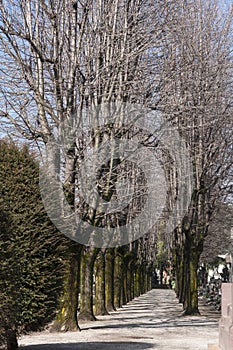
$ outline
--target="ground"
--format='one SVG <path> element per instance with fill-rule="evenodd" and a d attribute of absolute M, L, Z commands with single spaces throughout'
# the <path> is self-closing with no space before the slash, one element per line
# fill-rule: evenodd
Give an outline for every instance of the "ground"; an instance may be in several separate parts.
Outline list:
<path fill-rule="evenodd" d="M 142 350 L 146 349 L 169 350 L 208 350 L 208 344 L 218 344 L 218 323 L 220 315 L 207 307 L 201 306 L 201 316 L 182 316 L 182 306 L 178 303 L 173 290 L 165 289 L 153 289 L 153 290 L 135 299 L 122 308 L 114 312 L 107 316 L 98 317 L 98 321 L 90 323 L 86 323 L 80 324 L 82 332 L 51 333 L 48 331 L 24 336 L 19 340 L 20 350 L 105 350 L 109 349 L 114 350 Z"/>

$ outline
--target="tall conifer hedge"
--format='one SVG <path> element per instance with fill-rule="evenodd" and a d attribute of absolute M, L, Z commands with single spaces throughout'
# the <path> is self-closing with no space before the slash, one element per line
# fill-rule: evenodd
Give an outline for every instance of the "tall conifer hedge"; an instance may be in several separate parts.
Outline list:
<path fill-rule="evenodd" d="M 40 195 L 38 173 L 38 164 L 26 146 L 19 148 L 16 145 L 0 139 L 0 311 L 0 348 L 11 350 L 17 349 L 17 338 L 21 333 L 40 330 L 54 318 L 62 286 L 63 263 L 60 257 L 64 240 L 55 229 L 49 220 L 44 209 Z"/>

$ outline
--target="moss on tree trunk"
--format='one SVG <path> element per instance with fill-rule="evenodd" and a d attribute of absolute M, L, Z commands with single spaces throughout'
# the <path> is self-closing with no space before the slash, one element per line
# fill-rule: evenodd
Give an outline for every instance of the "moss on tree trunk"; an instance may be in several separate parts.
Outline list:
<path fill-rule="evenodd" d="M 123 292 L 123 285 L 124 281 L 122 271 L 122 258 L 120 254 L 117 254 L 115 258 L 114 271 L 114 305 L 116 308 L 120 308 L 122 306 Z"/>
<path fill-rule="evenodd" d="M 134 298 L 134 271 L 135 269 L 134 265 L 134 261 L 132 261 L 130 265 L 130 300 L 133 300 Z"/>
<path fill-rule="evenodd" d="M 96 320 L 93 311 L 93 275 L 94 263 L 97 255 L 99 251 L 99 248 L 91 247 L 83 249 L 81 260 L 81 268 L 80 291 L 80 312 L 78 318 L 79 321 L 92 321 Z"/>
<path fill-rule="evenodd" d="M 152 288 L 152 271 L 150 267 L 148 267 L 147 270 L 147 280 L 146 284 L 147 288 L 147 291 L 150 291 Z"/>
<path fill-rule="evenodd" d="M 199 314 L 198 303 L 198 287 L 197 272 L 199 263 L 200 255 L 202 251 L 203 243 L 202 236 L 192 233 L 189 231 L 185 231 L 183 236 L 184 238 L 182 247 L 177 244 L 175 252 L 175 262 L 177 287 L 177 293 L 179 300 L 183 305 L 184 313 L 186 315 L 192 315 Z"/>
<path fill-rule="evenodd" d="M 80 330 L 77 317 L 78 301 L 79 284 L 80 276 L 80 265 L 81 253 L 82 247 L 77 245 L 75 255 L 73 251 L 66 264 L 66 274 L 64 278 L 64 291 L 61 298 L 61 304 L 57 315 L 53 325 L 51 329 L 58 331 L 78 331 Z"/>
<path fill-rule="evenodd" d="M 142 294 L 146 293 L 146 267 L 144 263 L 143 263 L 140 269 L 140 294 Z"/>
<path fill-rule="evenodd" d="M 127 266 L 123 265 L 122 274 L 123 279 L 122 290 L 122 305 L 128 304 L 126 303 L 129 301 L 127 297 L 128 290 L 127 289 L 128 285 L 127 280 Z"/>
<path fill-rule="evenodd" d="M 110 312 L 115 310 L 114 301 L 114 264 L 115 254 L 114 249 L 110 248 L 106 250 L 105 257 L 105 295 L 106 301 L 105 303 L 107 311 Z"/>
<path fill-rule="evenodd" d="M 127 289 L 126 293 L 127 291 L 126 297 L 127 295 L 127 302 L 131 301 L 133 298 L 133 289 L 132 291 L 133 285 L 133 275 L 132 260 L 127 268 L 126 275 L 127 285 Z"/>
<path fill-rule="evenodd" d="M 103 251 L 100 251 L 95 261 L 95 269 L 94 267 L 95 273 L 95 296 L 94 307 L 95 315 L 104 315 L 108 314 L 107 309 L 106 311 L 105 300 L 106 300 L 105 295 L 105 259 Z"/>
<path fill-rule="evenodd" d="M 134 275 L 134 297 L 138 297 L 140 294 L 140 285 L 139 281 L 140 277 L 139 278 L 140 270 L 138 265 L 136 265 Z"/>
<path fill-rule="evenodd" d="M 186 280 L 185 284 L 184 303 L 183 301 L 184 309 L 184 314 L 186 315 L 190 315 L 199 314 L 198 303 L 198 288 L 197 273 L 199 258 L 199 252 L 194 248 L 196 247 L 192 247 L 189 251 L 184 250 L 184 260 L 186 267 L 187 265 Z"/>

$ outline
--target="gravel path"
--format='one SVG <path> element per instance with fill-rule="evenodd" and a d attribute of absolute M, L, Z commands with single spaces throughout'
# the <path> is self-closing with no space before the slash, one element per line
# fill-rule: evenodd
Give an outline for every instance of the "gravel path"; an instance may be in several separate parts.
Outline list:
<path fill-rule="evenodd" d="M 107 316 L 98 317 L 98 321 L 90 323 L 81 324 L 82 332 L 53 333 L 45 332 L 37 333 L 22 337 L 19 341 L 20 346 L 20 350 L 118 350 L 142 350 L 146 349 L 169 350 L 206 350 L 209 343 L 218 344 L 218 326 L 219 314 L 212 312 L 206 307 L 201 307 L 202 316 L 182 316 L 182 309 L 180 304 L 178 304 L 174 291 L 170 290 L 154 289 L 146 294 L 135 299 L 125 306 L 117 311 Z"/>

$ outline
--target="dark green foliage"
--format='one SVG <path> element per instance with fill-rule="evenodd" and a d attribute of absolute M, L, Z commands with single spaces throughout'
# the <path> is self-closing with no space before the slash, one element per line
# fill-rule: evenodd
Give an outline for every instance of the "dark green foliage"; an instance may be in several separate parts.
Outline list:
<path fill-rule="evenodd" d="M 62 248 L 63 237 L 58 233 L 49 220 L 44 209 L 40 195 L 38 173 L 38 165 L 26 146 L 20 149 L 11 143 L 1 140 L 0 145 L 0 311 L 0 346 L 5 343 L 10 331 L 18 335 L 25 332 L 40 330 L 54 318 L 62 286 L 62 279 L 63 265 L 59 256 L 59 252 Z"/>

